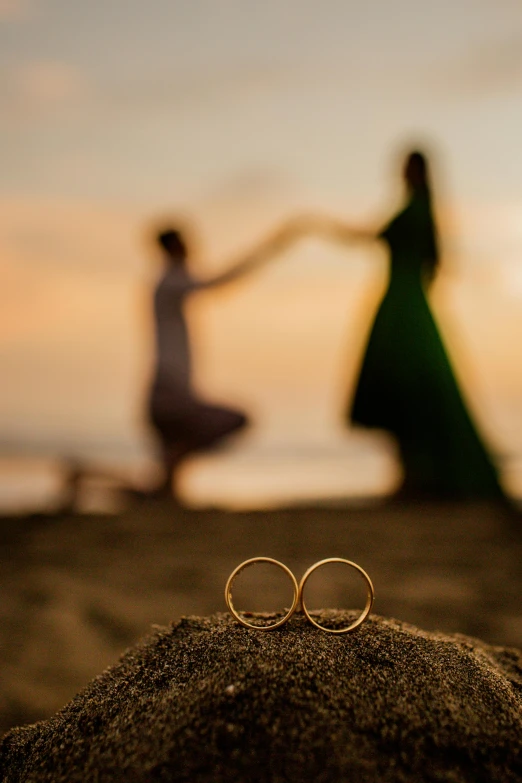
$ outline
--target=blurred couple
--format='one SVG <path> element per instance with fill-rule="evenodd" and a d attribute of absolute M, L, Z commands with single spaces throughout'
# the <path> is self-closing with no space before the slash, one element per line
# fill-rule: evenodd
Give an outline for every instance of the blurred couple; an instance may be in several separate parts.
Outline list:
<path fill-rule="evenodd" d="M 382 241 L 389 254 L 389 283 L 377 313 L 365 351 L 354 393 L 346 396 L 345 423 L 386 430 L 396 438 L 403 464 L 404 480 L 398 496 L 405 499 L 477 499 L 498 500 L 504 498 L 496 469 L 467 409 L 426 297 L 439 267 L 439 249 L 428 158 L 419 150 L 406 154 L 401 170 L 403 199 L 399 209 L 386 224 L 374 230 L 351 225 L 325 217 L 311 215 L 290 220 L 226 272 L 206 281 L 197 281 L 188 270 L 189 249 L 183 232 L 171 227 L 156 236 L 164 257 L 164 270 L 155 290 L 154 305 L 156 332 L 156 367 L 149 398 L 149 415 L 161 448 L 164 478 L 158 492 L 176 496 L 175 477 L 177 467 L 188 454 L 208 448 L 248 425 L 245 413 L 203 402 L 194 391 L 191 382 L 190 342 L 183 310 L 186 297 L 200 290 L 221 287 L 250 273 L 305 234 L 320 234 L 343 243 Z"/>

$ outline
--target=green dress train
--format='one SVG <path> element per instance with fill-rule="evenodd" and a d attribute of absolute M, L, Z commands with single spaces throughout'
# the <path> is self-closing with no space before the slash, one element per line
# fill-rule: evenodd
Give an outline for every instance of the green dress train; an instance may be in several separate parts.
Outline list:
<path fill-rule="evenodd" d="M 391 266 L 389 285 L 373 324 L 349 416 L 352 422 L 367 427 L 384 429 L 394 434 L 398 442 L 403 463 L 405 478 L 402 492 L 407 496 L 465 499 L 503 498 L 496 471 L 469 415 L 425 295 L 424 282 L 435 270 L 437 255 L 436 235 L 428 192 L 413 193 L 408 202 L 379 235 L 389 246 Z"/>

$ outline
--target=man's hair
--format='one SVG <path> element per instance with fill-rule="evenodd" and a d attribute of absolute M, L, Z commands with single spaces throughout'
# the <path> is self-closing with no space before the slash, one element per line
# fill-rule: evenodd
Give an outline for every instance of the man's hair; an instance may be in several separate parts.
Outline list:
<path fill-rule="evenodd" d="M 157 237 L 158 244 L 171 256 L 178 256 L 184 259 L 188 256 L 188 249 L 187 242 L 183 234 L 179 229 L 171 228 L 167 228 L 158 232 Z"/>

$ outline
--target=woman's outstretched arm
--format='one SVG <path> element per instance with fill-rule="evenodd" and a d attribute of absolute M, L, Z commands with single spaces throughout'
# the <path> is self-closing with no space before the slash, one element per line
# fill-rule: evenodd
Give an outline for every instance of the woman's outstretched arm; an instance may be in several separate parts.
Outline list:
<path fill-rule="evenodd" d="M 192 282 L 191 289 L 198 290 L 218 287 L 232 282 L 251 272 L 284 250 L 292 243 L 305 236 L 323 236 L 342 243 L 366 242 L 375 240 L 378 236 L 378 231 L 352 226 L 334 218 L 312 214 L 298 216 L 287 221 L 249 252 L 234 263 L 224 272 L 210 279 Z"/>
<path fill-rule="evenodd" d="M 300 217 L 299 221 L 302 227 L 302 233 L 321 235 L 342 243 L 363 242 L 373 241 L 377 238 L 378 232 L 371 229 L 353 225 L 337 219 L 326 216 L 314 215 Z"/>

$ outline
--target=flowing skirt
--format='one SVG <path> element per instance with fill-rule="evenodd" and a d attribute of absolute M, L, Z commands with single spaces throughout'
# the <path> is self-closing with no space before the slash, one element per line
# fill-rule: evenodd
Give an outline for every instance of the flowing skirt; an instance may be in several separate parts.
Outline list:
<path fill-rule="evenodd" d="M 441 338 L 420 282 L 391 283 L 381 304 L 372 328 L 348 418 L 354 423 L 367 427 L 384 429 L 394 434 L 398 442 L 404 466 L 405 476 L 404 489 L 414 495 L 459 498 L 503 498 L 495 468 L 475 427 L 461 394 Z"/>

